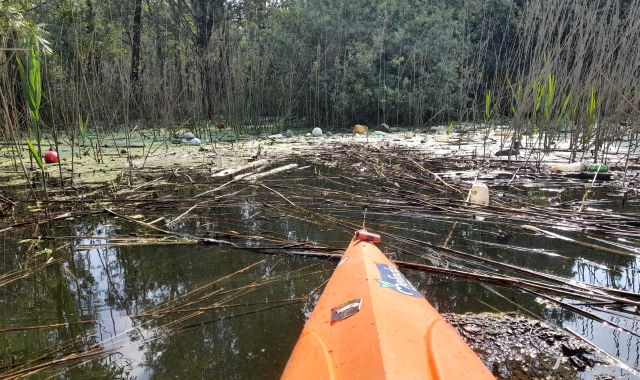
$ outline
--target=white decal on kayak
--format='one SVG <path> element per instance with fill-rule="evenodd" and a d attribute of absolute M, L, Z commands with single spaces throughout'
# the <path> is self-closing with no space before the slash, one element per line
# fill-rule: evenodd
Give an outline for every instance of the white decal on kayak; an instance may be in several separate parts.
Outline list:
<path fill-rule="evenodd" d="M 336 268 L 336 269 L 338 268 L 346 262 L 349 258 L 350 257 L 346 256 L 342 258 Z"/>
<path fill-rule="evenodd" d="M 395 267 L 382 263 L 375 263 L 382 278 L 377 280 L 383 288 L 389 288 L 406 295 L 422 298 L 422 296 L 416 289 Z"/>

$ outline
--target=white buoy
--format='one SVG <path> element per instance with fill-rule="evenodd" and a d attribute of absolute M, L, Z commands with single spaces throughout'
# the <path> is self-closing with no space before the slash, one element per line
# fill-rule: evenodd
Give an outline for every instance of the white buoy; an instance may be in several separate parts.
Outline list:
<path fill-rule="evenodd" d="M 489 192 L 488 188 L 485 184 L 481 183 L 477 183 L 472 186 L 469 195 L 469 202 L 482 205 L 489 205 Z"/>
<path fill-rule="evenodd" d="M 322 136 L 322 130 L 320 128 L 316 127 L 311 132 L 314 137 L 318 137 Z"/>
<path fill-rule="evenodd" d="M 191 145 L 200 145 L 201 143 L 200 139 L 194 137 L 194 138 L 190 139 L 188 143 Z"/>

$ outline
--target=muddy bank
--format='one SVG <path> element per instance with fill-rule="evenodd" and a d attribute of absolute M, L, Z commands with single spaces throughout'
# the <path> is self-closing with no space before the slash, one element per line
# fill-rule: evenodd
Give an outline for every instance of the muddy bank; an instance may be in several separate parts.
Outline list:
<path fill-rule="evenodd" d="M 561 379 L 566 380 L 584 378 L 579 374 L 588 370 L 593 378 L 598 380 L 615 379 L 613 373 L 621 370 L 615 363 L 600 353 L 593 350 L 589 345 L 566 332 L 553 327 L 543 321 L 528 318 L 516 313 L 500 314 L 443 314 L 444 318 L 449 322 L 492 371 L 498 379 L 526 380 L 541 379 Z"/>

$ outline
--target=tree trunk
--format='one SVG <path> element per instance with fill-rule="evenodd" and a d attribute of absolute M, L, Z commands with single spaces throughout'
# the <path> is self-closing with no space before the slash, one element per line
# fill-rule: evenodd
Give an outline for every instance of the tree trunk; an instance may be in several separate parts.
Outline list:
<path fill-rule="evenodd" d="M 212 78 L 211 71 L 206 58 L 214 24 L 214 17 L 218 15 L 218 22 L 221 18 L 218 13 L 222 14 L 224 4 L 224 0 L 192 0 L 192 10 L 196 28 L 196 34 L 195 39 L 196 45 L 197 61 L 203 86 L 202 101 L 202 105 L 208 119 L 212 119 L 212 98 Z"/>
<path fill-rule="evenodd" d="M 92 83 L 99 77 L 96 63 L 97 61 L 94 56 L 94 48 L 91 44 L 87 51 L 86 66 L 86 71 L 88 79 Z M 86 32 L 92 41 L 94 39 L 95 23 L 93 4 L 91 0 L 87 0 L 86 3 L 87 9 L 85 17 L 85 28 Z"/>
<path fill-rule="evenodd" d="M 131 49 L 132 53 L 131 60 L 131 70 L 130 79 L 132 84 L 138 81 L 139 77 L 140 55 L 141 31 L 141 22 L 142 4 L 142 0 L 134 0 L 133 34 L 132 45 Z"/>

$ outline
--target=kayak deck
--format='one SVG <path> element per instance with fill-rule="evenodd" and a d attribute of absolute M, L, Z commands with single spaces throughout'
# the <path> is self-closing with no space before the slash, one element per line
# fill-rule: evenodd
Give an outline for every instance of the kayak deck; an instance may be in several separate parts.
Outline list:
<path fill-rule="evenodd" d="M 409 282 L 374 244 L 354 238 L 344 254 L 305 327 L 286 366 L 282 379 L 391 379 L 472 380 L 494 379 L 492 374 L 454 330 Z"/>

